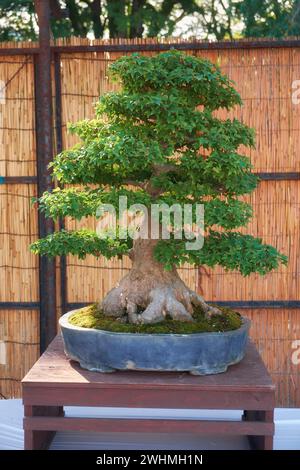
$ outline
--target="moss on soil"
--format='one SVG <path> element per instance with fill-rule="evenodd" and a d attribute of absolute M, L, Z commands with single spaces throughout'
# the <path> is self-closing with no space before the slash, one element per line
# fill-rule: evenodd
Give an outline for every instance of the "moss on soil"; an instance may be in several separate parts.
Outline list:
<path fill-rule="evenodd" d="M 217 307 L 224 313 L 221 315 L 213 315 L 210 319 L 206 319 L 204 313 L 200 308 L 196 308 L 193 314 L 194 322 L 188 322 L 176 321 L 168 317 L 161 323 L 140 325 L 135 324 L 125 323 L 113 317 L 104 316 L 102 312 L 98 309 L 96 305 L 91 305 L 76 311 L 68 320 L 73 325 L 80 327 L 98 329 L 114 332 L 139 333 L 169 333 L 186 334 L 206 332 L 221 332 L 238 329 L 242 325 L 242 320 L 240 314 L 224 307 Z"/>

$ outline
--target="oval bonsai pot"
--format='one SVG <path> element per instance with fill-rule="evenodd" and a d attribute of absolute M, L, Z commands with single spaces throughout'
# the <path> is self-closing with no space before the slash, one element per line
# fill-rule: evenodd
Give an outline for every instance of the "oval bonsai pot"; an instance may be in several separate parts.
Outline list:
<path fill-rule="evenodd" d="M 81 367 L 90 371 L 107 372 L 112 372 L 116 370 L 170 371 L 187 371 L 195 375 L 205 375 L 225 372 L 230 365 L 237 363 L 244 357 L 248 336 L 250 321 L 242 316 L 243 323 L 239 329 L 222 332 L 215 332 L 184 334 L 155 334 L 133 333 L 121 333 L 80 327 L 70 324 L 68 319 L 76 311 L 71 311 L 62 316 L 59 321 L 62 333 L 65 353 L 71 359 L 79 362 Z"/>

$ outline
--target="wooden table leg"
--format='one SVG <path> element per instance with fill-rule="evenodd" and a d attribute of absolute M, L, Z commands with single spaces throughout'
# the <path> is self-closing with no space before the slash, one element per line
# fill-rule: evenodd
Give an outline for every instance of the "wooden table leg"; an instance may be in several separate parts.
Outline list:
<path fill-rule="evenodd" d="M 249 441 L 252 449 L 259 450 L 273 450 L 273 435 L 258 436 L 252 435 L 247 437 Z M 250 421 L 262 421 L 270 423 L 274 422 L 274 410 L 263 411 L 245 410 L 243 416 L 243 420 Z"/>
<path fill-rule="evenodd" d="M 38 406 L 24 405 L 24 450 L 44 450 L 48 449 L 55 435 L 55 431 L 37 431 L 33 429 L 27 427 L 26 422 L 26 417 L 49 416 L 64 416 L 64 411 L 62 406 Z"/>

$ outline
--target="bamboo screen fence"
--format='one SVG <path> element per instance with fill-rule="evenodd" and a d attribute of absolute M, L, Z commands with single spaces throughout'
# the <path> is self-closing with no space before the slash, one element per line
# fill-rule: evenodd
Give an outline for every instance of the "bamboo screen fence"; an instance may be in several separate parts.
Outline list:
<path fill-rule="evenodd" d="M 269 173 L 260 183 L 254 194 L 249 198 L 254 208 L 255 216 L 246 231 L 262 238 L 265 242 L 273 244 L 289 256 L 289 265 L 264 277 L 253 275 L 245 279 L 237 273 L 225 273 L 220 267 L 214 270 L 184 266 L 181 273 L 185 281 L 211 301 L 239 302 L 237 310 L 251 318 L 253 323 L 251 333 L 277 386 L 277 406 L 300 406 L 300 364 L 293 363 L 292 354 L 297 357 L 295 348 L 300 344 L 299 230 L 300 208 L 300 181 L 295 173 L 300 171 L 299 145 L 300 131 L 300 104 L 292 101 L 293 83 L 300 78 L 300 48 L 293 47 L 229 48 L 215 48 L 195 49 L 190 48 L 187 53 L 208 58 L 214 62 L 218 61 L 222 69 L 233 80 L 244 101 L 244 106 L 230 113 L 256 129 L 257 147 L 249 153 L 256 172 Z M 28 246 L 38 235 L 36 210 L 29 202 L 36 192 L 36 185 L 30 181 L 11 185 L 8 177 L 25 176 L 33 178 L 36 174 L 34 74 L 32 56 L 20 55 L 0 57 L 0 79 L 6 91 L 1 103 L 1 142 L 0 173 L 5 179 L 0 187 L 1 219 L 0 241 L 1 257 L 0 363 L 0 397 L 20 396 L 20 380 L 39 355 L 38 259 L 29 253 Z M 66 126 L 68 122 L 91 117 L 93 113 L 93 104 L 99 96 L 114 88 L 107 78 L 107 69 L 110 63 L 126 52 L 61 52 L 59 65 L 61 92 L 62 147 L 67 148 L 77 141 L 67 133 Z M 64 300 L 60 297 L 61 268 L 57 259 L 57 285 L 58 315 L 69 306 L 96 301 L 103 296 L 129 268 L 129 261 L 94 259 L 88 256 L 83 262 L 71 256 L 66 259 L 66 285 L 63 291 Z M 61 41 L 55 45 L 89 45 L 87 40 L 75 38 L 66 43 Z M 118 41 L 94 41 L 94 44 L 117 44 Z M 135 40 L 141 44 L 154 44 L 154 40 Z M 66 228 L 75 228 L 74 222 L 65 220 Z M 122 40 L 122 44 L 133 44 L 134 40 Z M 14 311 L 12 302 L 19 303 Z M 53 96 L 53 104 L 57 103 L 57 96 Z M 145 55 L 157 53 L 142 51 Z M 53 85 L 53 94 L 59 89 Z M 0 47 L 13 47 L 7 43 Z M 80 224 L 93 224 L 91 220 Z"/>

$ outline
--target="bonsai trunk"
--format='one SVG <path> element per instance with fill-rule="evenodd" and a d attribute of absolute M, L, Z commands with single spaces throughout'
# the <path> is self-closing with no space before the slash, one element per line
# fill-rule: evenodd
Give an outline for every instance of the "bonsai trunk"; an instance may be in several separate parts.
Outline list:
<path fill-rule="evenodd" d="M 221 313 L 218 309 L 210 306 L 205 303 L 204 299 L 195 292 L 191 291 L 180 278 L 174 265 L 171 271 L 166 271 L 163 265 L 154 258 L 153 251 L 158 240 L 145 239 L 139 238 L 134 241 L 133 248 L 130 254 L 133 264 L 131 269 L 127 275 L 119 282 L 119 284 L 108 293 L 102 302 L 101 306 L 103 313 L 109 316 L 120 317 L 127 315 L 129 323 L 156 323 L 162 321 L 168 315 L 175 320 L 184 321 L 193 321 L 192 315 L 194 307 L 200 306 L 208 316 Z"/>

